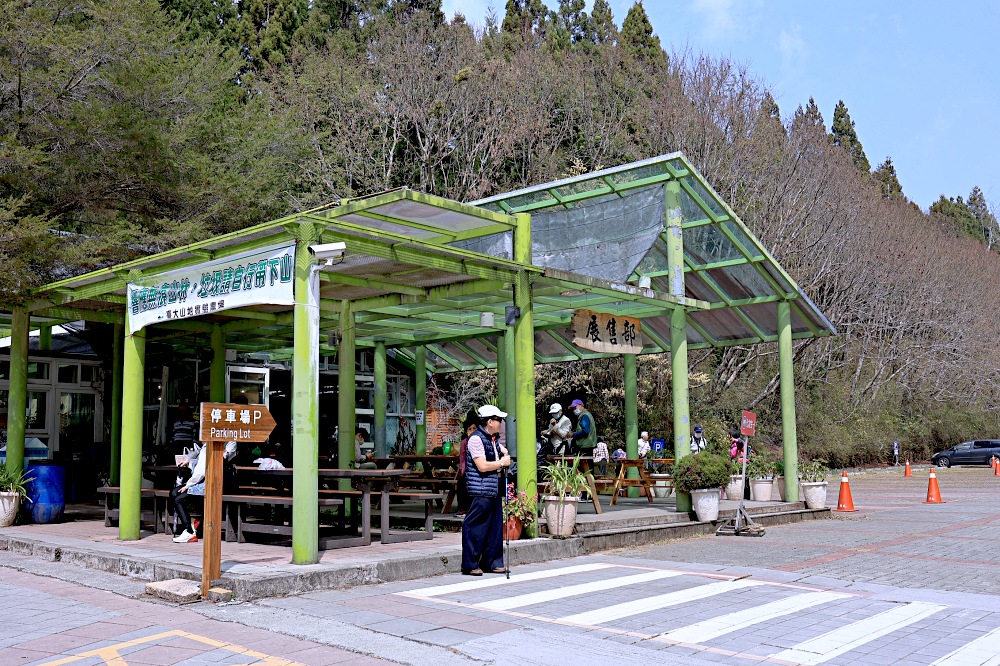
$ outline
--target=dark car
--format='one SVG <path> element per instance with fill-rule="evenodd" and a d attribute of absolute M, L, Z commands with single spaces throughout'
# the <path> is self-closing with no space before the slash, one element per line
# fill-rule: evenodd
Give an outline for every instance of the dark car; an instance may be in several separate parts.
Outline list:
<path fill-rule="evenodd" d="M 931 460 L 935 465 L 946 468 L 955 465 L 988 464 L 993 456 L 1000 458 L 1000 440 L 975 440 L 958 444 L 934 455 Z"/>

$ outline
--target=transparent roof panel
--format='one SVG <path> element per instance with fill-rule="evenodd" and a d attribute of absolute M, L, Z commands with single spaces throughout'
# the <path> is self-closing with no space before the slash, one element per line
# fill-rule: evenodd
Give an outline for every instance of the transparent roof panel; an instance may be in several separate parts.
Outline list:
<path fill-rule="evenodd" d="M 706 213 L 685 190 L 681 190 L 682 224 L 688 224 L 712 218 Z"/>
<path fill-rule="evenodd" d="M 714 224 L 704 224 L 684 229 L 683 236 L 685 254 L 690 262 L 696 266 L 744 258 L 744 256 L 733 242 Z"/>
<path fill-rule="evenodd" d="M 735 313 L 728 309 L 717 309 L 708 311 L 691 311 L 688 315 L 690 320 L 696 323 L 710 336 L 717 341 L 737 340 L 757 337 L 756 333 L 745 324 Z"/>
<path fill-rule="evenodd" d="M 695 196 L 699 198 L 701 202 L 708 206 L 712 213 L 719 217 L 726 215 L 725 211 L 714 195 L 710 193 L 706 187 L 698 179 L 685 179 L 684 184 L 691 189 Z"/>
<path fill-rule="evenodd" d="M 777 309 L 777 303 L 765 303 L 759 304 L 745 305 L 737 308 L 750 320 L 766 335 L 775 337 L 778 333 Z"/>
<path fill-rule="evenodd" d="M 685 292 L 687 296 L 712 303 L 720 302 L 719 295 L 695 272 L 690 272 L 685 275 Z M 655 278 L 654 280 L 662 280 L 666 281 L 666 278 Z"/>
<path fill-rule="evenodd" d="M 741 245 L 749 257 L 754 258 L 762 257 L 756 245 L 736 222 L 730 220 L 720 224 L 734 240 Z"/>
<path fill-rule="evenodd" d="M 459 232 L 467 231 L 494 225 L 493 221 L 444 208 L 435 207 L 418 201 L 412 201 L 404 199 L 372 208 L 371 212 L 390 217 L 394 217 L 436 227 L 446 231 Z"/>
<path fill-rule="evenodd" d="M 366 216 L 359 214 L 347 214 L 337 219 L 362 227 L 379 230 L 412 238 L 422 240 L 440 235 L 440 231 L 416 228 L 399 223 Z"/>
<path fill-rule="evenodd" d="M 776 296 L 775 292 L 767 282 L 751 264 L 739 265 L 709 270 L 705 272 L 730 300 L 737 300 L 769 296 Z"/>

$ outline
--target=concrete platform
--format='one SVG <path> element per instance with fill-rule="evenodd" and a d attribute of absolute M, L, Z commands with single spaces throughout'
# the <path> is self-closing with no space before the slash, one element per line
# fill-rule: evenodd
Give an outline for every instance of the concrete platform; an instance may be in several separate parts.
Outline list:
<path fill-rule="evenodd" d="M 352 587 L 365 584 L 412 579 L 460 571 L 461 535 L 457 531 L 437 532 L 432 540 L 321 551 L 319 563 L 306 565 L 290 564 L 291 548 L 281 545 L 222 543 L 222 578 L 214 584 L 232 591 L 239 600 L 299 594 L 314 590 Z M 201 581 L 202 543 L 174 544 L 169 535 L 144 532 L 139 541 L 119 541 L 117 527 L 105 527 L 102 520 L 81 519 L 59 524 L 18 526 L 0 529 L 0 550 L 71 564 L 150 581 L 181 579 Z M 615 507 L 608 507 L 598 516 L 590 504 L 581 507 L 575 536 L 563 539 L 545 537 L 511 542 L 510 557 L 512 566 L 557 559 L 672 539 L 713 534 L 717 524 L 695 522 L 693 514 L 676 514 L 673 499 L 659 499 L 652 505 L 645 499 L 621 498 Z M 831 516 L 829 510 L 807 510 L 801 503 L 747 502 L 747 511 L 764 526 Z M 739 503 L 723 501 L 720 508 L 720 521 L 732 515 Z M 76 511 L 75 515 L 87 516 L 87 511 Z"/>

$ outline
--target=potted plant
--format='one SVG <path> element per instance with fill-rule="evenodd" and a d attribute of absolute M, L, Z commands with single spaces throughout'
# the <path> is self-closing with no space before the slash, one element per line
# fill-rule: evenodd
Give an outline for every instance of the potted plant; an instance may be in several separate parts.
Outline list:
<path fill-rule="evenodd" d="M 577 509 L 581 493 L 587 486 L 586 476 L 579 469 L 579 459 L 577 456 L 571 464 L 561 461 L 556 461 L 544 468 L 548 477 L 548 486 L 549 494 L 542 497 L 544 514 L 548 532 L 551 536 L 564 537 L 571 535 L 575 527 Z"/>
<path fill-rule="evenodd" d="M 8 470 L 5 465 L 0 465 L 0 527 L 9 527 L 14 523 L 19 507 L 20 497 L 30 500 L 27 495 L 26 484 L 34 479 L 26 477 L 24 470 L 13 473 Z"/>
<path fill-rule="evenodd" d="M 726 499 L 739 501 L 743 497 L 744 491 L 744 478 L 742 472 L 742 463 L 735 459 L 730 461 L 730 474 L 729 481 L 725 488 L 725 493 Z"/>
<path fill-rule="evenodd" d="M 750 456 L 747 462 L 747 474 L 750 480 L 751 492 L 751 498 L 755 501 L 770 501 L 774 475 L 776 471 L 776 456 L 768 450 L 762 450 Z"/>
<path fill-rule="evenodd" d="M 699 521 L 705 522 L 717 520 L 719 508 L 720 488 L 730 477 L 730 463 L 725 457 L 706 451 L 697 454 L 685 456 L 676 461 L 673 468 L 673 476 L 675 487 L 678 491 L 692 493 L 692 504 Z"/>
<path fill-rule="evenodd" d="M 800 486 L 807 508 L 812 509 L 825 509 L 828 486 L 826 479 L 828 468 L 825 460 L 816 459 L 805 465 L 801 465 L 799 470 Z"/>
<path fill-rule="evenodd" d="M 516 491 L 513 484 L 508 484 L 507 493 L 507 499 L 503 507 L 505 523 L 505 537 L 514 540 L 520 539 L 523 528 L 534 523 L 537 516 L 537 495 L 530 496 L 524 491 Z"/>

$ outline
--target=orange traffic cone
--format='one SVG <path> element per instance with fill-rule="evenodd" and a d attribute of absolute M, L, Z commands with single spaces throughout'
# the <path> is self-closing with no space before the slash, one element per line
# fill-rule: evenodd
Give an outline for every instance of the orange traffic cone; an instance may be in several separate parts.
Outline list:
<path fill-rule="evenodd" d="M 933 466 L 930 470 L 927 497 L 925 503 L 943 503 L 941 496 L 939 486 Z"/>
<path fill-rule="evenodd" d="M 996 472 L 996 464 L 997 460 L 996 456 L 992 456 L 990 462 L 991 467 L 994 471 L 995 474 Z"/>
<path fill-rule="evenodd" d="M 841 512 L 856 512 L 853 502 L 847 472 L 843 470 L 837 509 L 834 511 Z"/>
<path fill-rule="evenodd" d="M 994 476 L 1000 476 L 1000 459 L 993 458 L 996 462 L 995 461 L 994 470 Z"/>
<path fill-rule="evenodd" d="M 905 477 L 912 477 L 913 475 L 911 469 L 910 462 L 911 461 L 907 460 L 905 466 L 904 478 Z"/>

